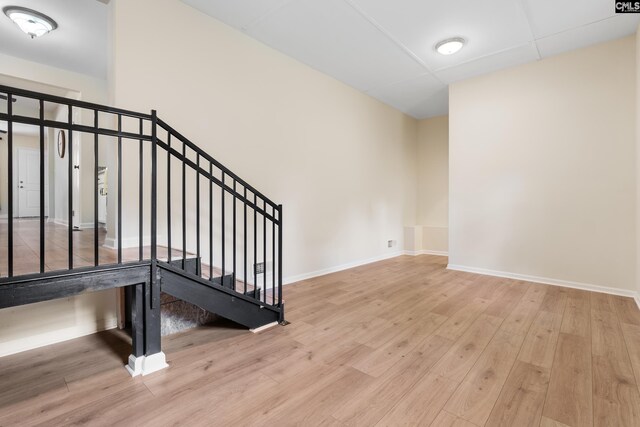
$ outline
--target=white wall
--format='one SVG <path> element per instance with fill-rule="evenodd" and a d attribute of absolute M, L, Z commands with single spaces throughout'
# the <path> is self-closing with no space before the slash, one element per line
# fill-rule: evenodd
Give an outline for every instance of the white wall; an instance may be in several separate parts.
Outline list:
<path fill-rule="evenodd" d="M 81 295 L 76 297 L 0 310 L 0 356 L 6 355 L 73 338 L 107 328 L 116 327 L 116 315 L 115 290 Z M 77 91 L 83 100 L 101 103 L 106 103 L 107 97 L 106 82 L 94 78 L 5 55 L 0 53 L 0 74 L 12 77 L 46 84 L 50 86 Z M 78 118 L 84 123 L 90 123 L 92 119 L 90 114 L 85 113 Z"/>
<path fill-rule="evenodd" d="M 156 108 L 161 117 L 269 197 L 284 204 L 284 226 L 285 275 L 289 280 L 342 265 L 392 255 L 402 249 L 403 225 L 415 225 L 417 121 L 232 29 L 176 0 L 143 0 L 134 2 L 117 0 L 111 2 L 114 29 L 111 89 L 115 106 L 141 111 Z M 136 193 L 122 195 L 134 215 Z M 125 224 L 124 238 L 137 235 L 136 224 Z M 153 23 L 140 32 L 139 16 Z M 387 248 L 387 240 L 397 241 L 396 247 Z"/>
<path fill-rule="evenodd" d="M 628 37 L 450 85 L 450 264 L 466 269 L 531 276 L 560 283 L 593 285 L 628 294 L 635 289 L 636 235 L 635 128 L 636 108 L 635 37 Z"/>

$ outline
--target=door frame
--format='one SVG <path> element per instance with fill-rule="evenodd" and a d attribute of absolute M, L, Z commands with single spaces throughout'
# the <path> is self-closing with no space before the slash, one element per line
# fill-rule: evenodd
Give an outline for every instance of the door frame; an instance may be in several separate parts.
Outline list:
<path fill-rule="evenodd" d="M 69 220 L 70 226 L 77 230 L 81 229 L 81 208 L 82 204 L 81 201 L 82 193 L 80 190 L 80 180 L 81 152 L 81 140 L 82 136 L 80 132 L 73 132 L 73 158 L 68 159 L 72 164 L 72 185 L 73 197 L 72 204 L 73 216 Z M 79 121 L 78 111 L 74 111 L 73 118 L 73 123 L 78 123 Z M 69 131 L 67 131 L 67 138 L 69 138 Z"/>

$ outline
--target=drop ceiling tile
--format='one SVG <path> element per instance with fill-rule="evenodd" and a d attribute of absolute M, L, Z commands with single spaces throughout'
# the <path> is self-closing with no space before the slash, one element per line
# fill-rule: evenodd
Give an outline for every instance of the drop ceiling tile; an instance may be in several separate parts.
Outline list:
<path fill-rule="evenodd" d="M 470 61 L 466 63 L 455 66 L 442 69 L 435 72 L 436 76 L 445 83 L 451 83 L 506 68 L 538 60 L 539 58 L 538 52 L 534 43 L 528 43 L 518 47 Z"/>
<path fill-rule="evenodd" d="M 411 108 L 407 113 L 408 114 L 418 119 L 423 119 L 445 115 L 449 115 L 449 99 L 448 88 L 446 87 Z"/>
<path fill-rule="evenodd" d="M 588 25 L 580 27 L 541 39 L 536 41 L 539 51 L 542 57 L 547 57 L 575 49 L 623 37 L 629 35 L 634 34 L 640 21 L 640 16 L 633 14 L 620 14 L 611 18 Z"/>
<path fill-rule="evenodd" d="M 267 16 L 254 26 L 247 28 L 248 34 L 318 70 L 336 78 L 359 90 L 366 91 L 372 88 L 418 76 L 426 71 L 422 66 L 342 0 L 297 0 Z"/>
<path fill-rule="evenodd" d="M 266 15 L 270 12 L 275 10 L 292 0 L 235 0 L 231 1 L 227 0 L 181 0 L 186 4 L 229 25 L 242 30 L 244 27 L 253 23 Z"/>
<path fill-rule="evenodd" d="M 423 60 L 430 69 L 438 69 L 444 67 L 457 65 L 488 54 L 525 44 L 533 39 L 524 10 L 517 0 L 456 0 L 455 2 L 430 0 L 347 0 L 381 26 L 390 34 Z M 459 53 L 448 56 L 439 55 L 433 48 L 438 41 L 455 36 L 465 37 L 467 44 Z"/>
<path fill-rule="evenodd" d="M 378 88 L 369 92 L 371 96 L 407 114 L 419 119 L 439 115 L 446 114 L 448 110 L 448 93 L 447 86 L 440 82 L 430 74 L 426 74 L 416 78 Z"/>
<path fill-rule="evenodd" d="M 615 15 L 614 0 L 522 0 L 527 14 L 529 17 L 533 33 L 536 38 L 541 38 L 564 31 L 611 17 Z"/>

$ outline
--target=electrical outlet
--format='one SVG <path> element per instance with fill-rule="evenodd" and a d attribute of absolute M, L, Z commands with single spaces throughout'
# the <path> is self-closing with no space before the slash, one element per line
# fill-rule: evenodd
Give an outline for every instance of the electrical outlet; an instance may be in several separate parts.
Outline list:
<path fill-rule="evenodd" d="M 393 240 L 388 240 L 388 247 L 390 248 L 394 246 L 395 245 L 395 241 Z"/>
<path fill-rule="evenodd" d="M 265 271 L 265 263 L 263 262 L 259 263 L 254 264 L 254 270 L 255 274 L 263 274 Z"/>

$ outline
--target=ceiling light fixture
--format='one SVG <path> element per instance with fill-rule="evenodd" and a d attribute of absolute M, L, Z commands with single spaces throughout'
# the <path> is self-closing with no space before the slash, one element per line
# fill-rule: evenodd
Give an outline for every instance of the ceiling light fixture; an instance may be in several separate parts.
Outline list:
<path fill-rule="evenodd" d="M 451 55 L 459 51 L 463 47 L 466 42 L 464 38 L 458 37 L 446 39 L 441 41 L 436 44 L 435 48 L 437 52 L 443 55 Z"/>
<path fill-rule="evenodd" d="M 40 37 L 56 29 L 57 28 L 57 24 L 54 20 L 43 14 L 27 8 L 16 6 L 7 6 L 2 9 L 6 16 L 12 20 L 21 30 L 32 38 Z"/>

